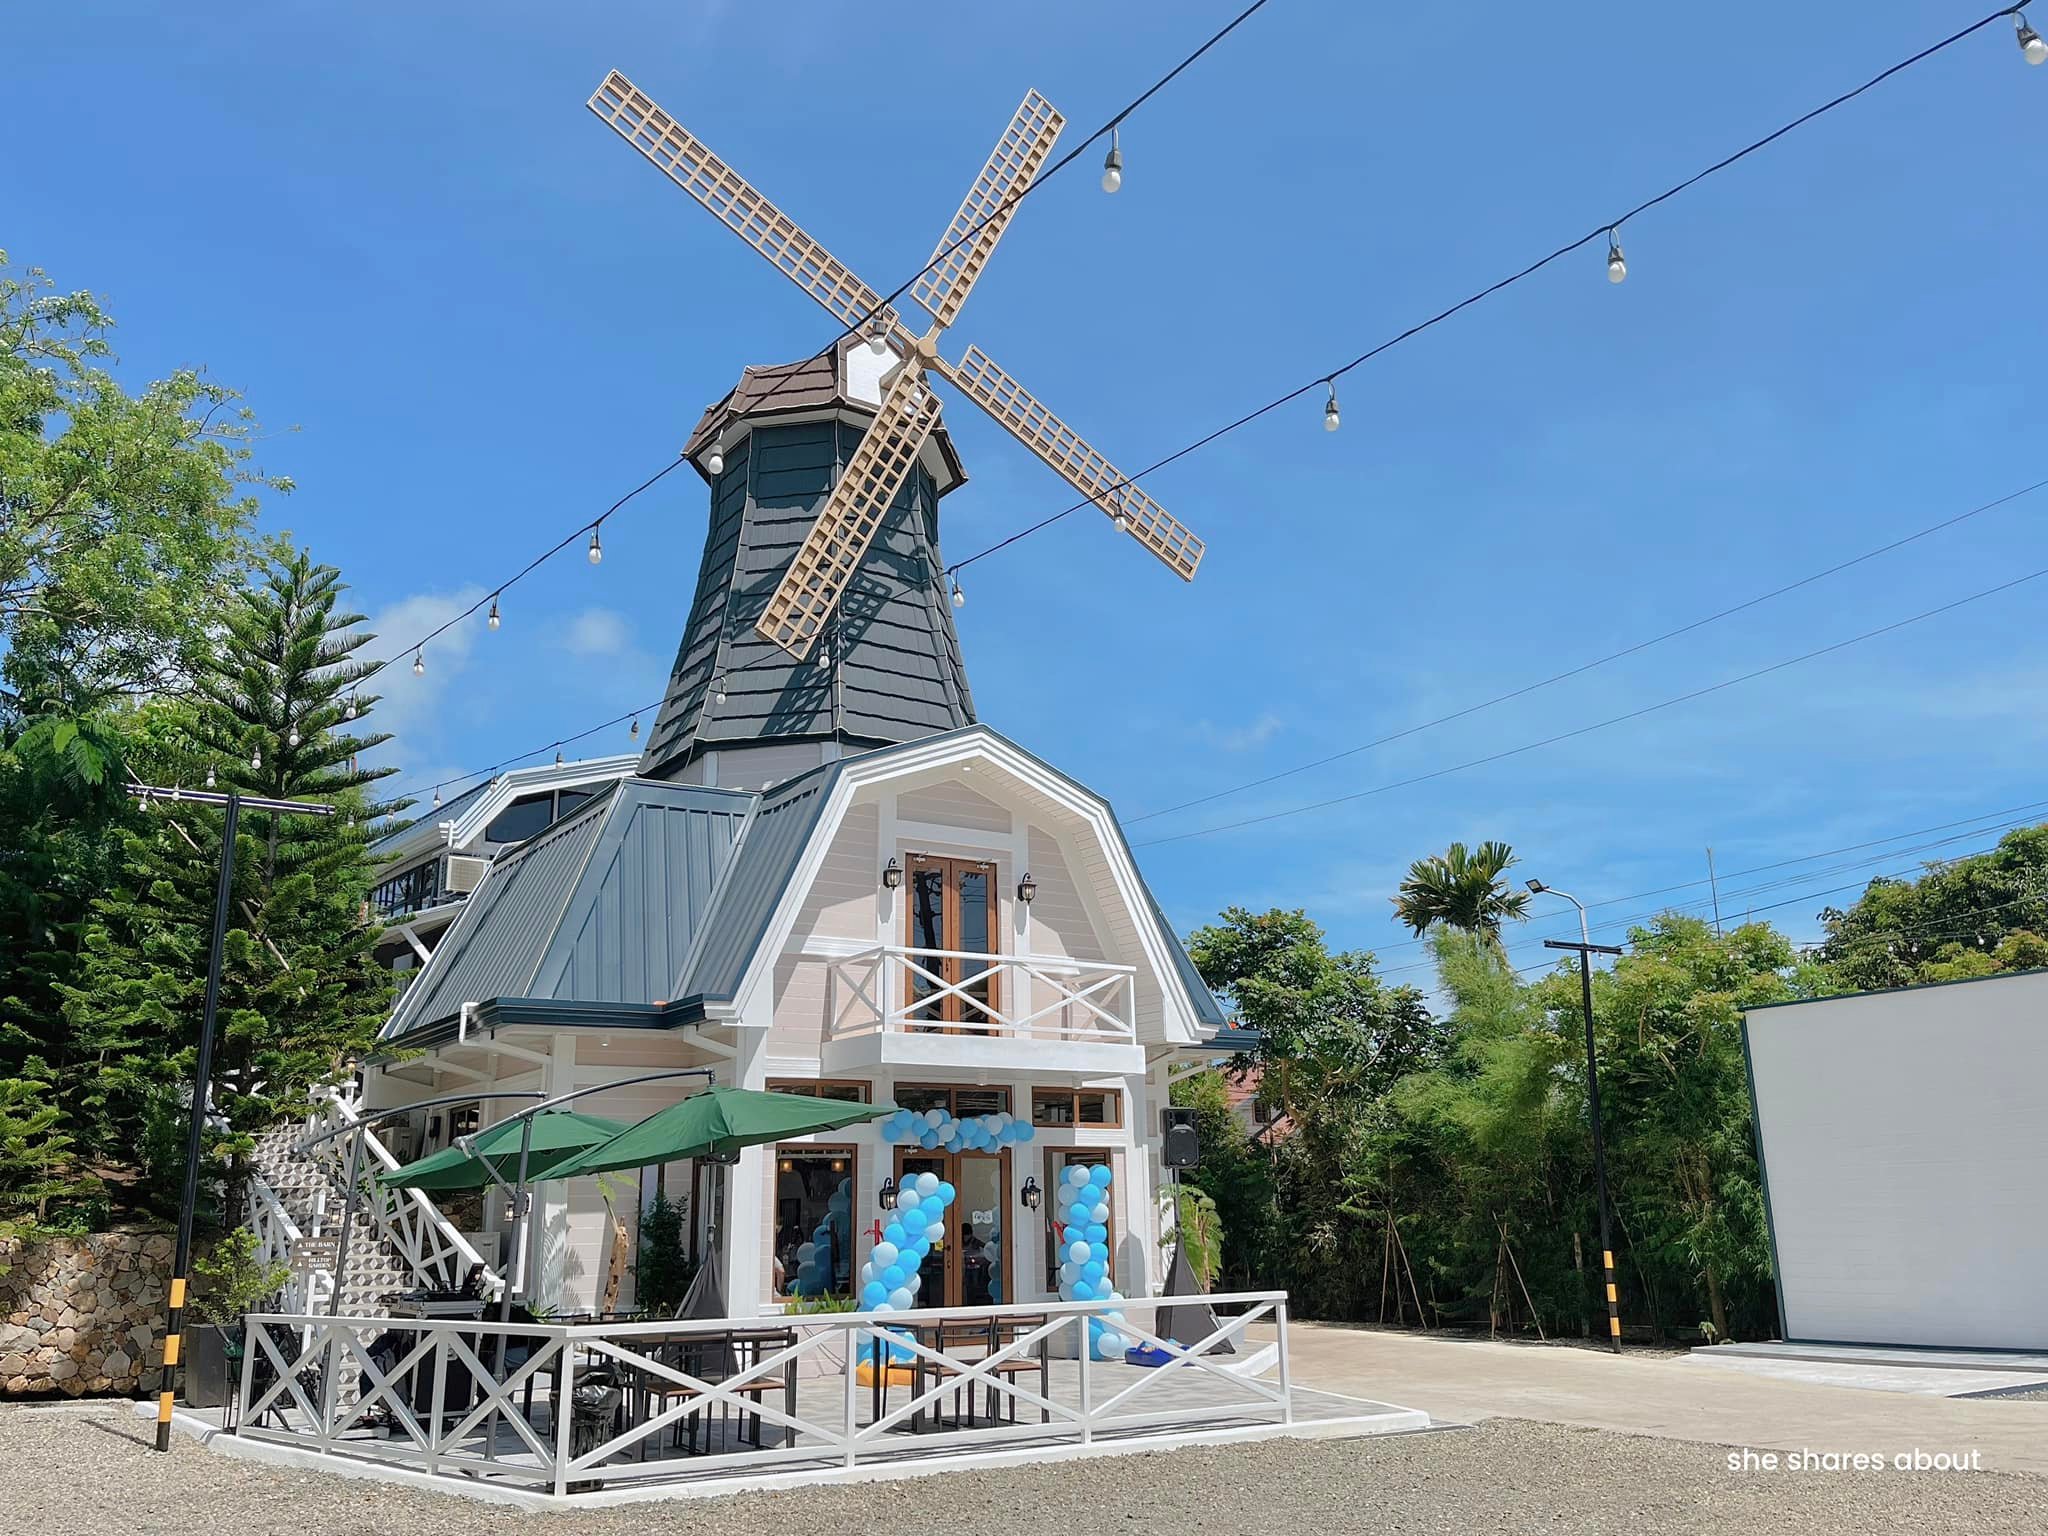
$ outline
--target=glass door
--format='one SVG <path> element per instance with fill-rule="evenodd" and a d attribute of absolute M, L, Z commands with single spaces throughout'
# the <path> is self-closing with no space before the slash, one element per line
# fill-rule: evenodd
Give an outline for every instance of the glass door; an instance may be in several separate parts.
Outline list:
<path fill-rule="evenodd" d="M 926 1171 L 953 1185 L 956 1192 L 920 1269 L 921 1283 L 914 1304 L 919 1307 L 998 1305 L 1009 1296 L 1006 1221 L 1009 1186 L 1009 1153 L 953 1153 L 904 1150 L 897 1153 L 897 1185 Z"/>
<path fill-rule="evenodd" d="M 950 957 L 913 956 L 914 969 L 908 973 L 906 1005 L 914 1027 L 950 1032 L 991 1024 L 990 1010 L 999 1007 L 993 967 L 970 956 L 996 954 L 997 916 L 994 866 L 990 863 L 913 854 L 909 856 L 906 947 L 951 952 Z"/>

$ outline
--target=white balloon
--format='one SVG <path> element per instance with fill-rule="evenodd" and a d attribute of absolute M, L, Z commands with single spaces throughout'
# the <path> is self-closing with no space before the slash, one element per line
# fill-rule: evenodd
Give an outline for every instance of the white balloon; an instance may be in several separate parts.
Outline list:
<path fill-rule="evenodd" d="M 942 1124 L 946 1117 L 945 1112 L 938 1108 L 933 1108 L 925 1112 L 923 1117 L 927 1126 L 936 1128 Z"/>
<path fill-rule="evenodd" d="M 1089 1211 L 1093 1222 L 1106 1224 L 1109 1216 L 1109 1208 L 1106 1202 L 1099 1202 Z"/>
<path fill-rule="evenodd" d="M 1111 1330 L 1105 1330 L 1096 1340 L 1098 1352 L 1102 1357 L 1107 1358 L 1122 1354 L 1128 1346 L 1121 1335 Z"/>
<path fill-rule="evenodd" d="M 1126 1300 L 1121 1292 L 1112 1289 L 1104 1299 L 1109 1303 L 1113 1305 L 1120 1305 Z"/>
<path fill-rule="evenodd" d="M 915 1208 L 921 1203 L 921 1197 L 918 1191 L 913 1188 L 899 1191 L 896 1201 L 896 1206 L 899 1211 Z"/>
<path fill-rule="evenodd" d="M 1062 1283 L 1070 1284 L 1079 1277 L 1080 1265 L 1070 1260 L 1061 1263 L 1059 1273 Z"/>
<path fill-rule="evenodd" d="M 872 1278 L 871 1271 L 875 1269 L 885 1269 L 897 1260 L 899 1252 L 895 1245 L 884 1241 L 873 1246 L 871 1262 L 863 1267 L 863 1279 Z"/>
<path fill-rule="evenodd" d="M 912 1298 L 911 1291 L 907 1288 L 899 1288 L 889 1293 L 886 1305 L 893 1310 L 907 1310 L 911 1304 Z"/>
<path fill-rule="evenodd" d="M 1068 1257 L 1077 1266 L 1085 1264 L 1091 1258 L 1091 1246 L 1084 1242 L 1075 1242 L 1070 1245 L 1067 1251 Z"/>
<path fill-rule="evenodd" d="M 1088 1166 L 1076 1164 L 1071 1166 L 1066 1170 L 1065 1181 L 1068 1185 L 1078 1188 L 1090 1182 Z"/>
<path fill-rule="evenodd" d="M 936 1193 L 941 1182 L 935 1173 L 927 1171 L 917 1175 L 917 1186 L 920 1195 L 928 1197 Z"/>

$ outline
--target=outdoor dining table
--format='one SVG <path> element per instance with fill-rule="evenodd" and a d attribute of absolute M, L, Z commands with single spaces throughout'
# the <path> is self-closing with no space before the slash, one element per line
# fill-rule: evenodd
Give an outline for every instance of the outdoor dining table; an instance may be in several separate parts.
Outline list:
<path fill-rule="evenodd" d="M 632 1341 L 640 1350 L 661 1363 L 715 1385 L 746 1373 L 773 1351 L 791 1349 L 797 1341 L 794 1329 L 768 1327 L 639 1335 Z M 653 1371 L 628 1366 L 630 1383 L 626 1411 L 643 1426 L 656 1415 L 655 1403 L 704 1395 Z M 793 1420 L 796 1415 L 796 1359 L 786 1359 L 779 1375 L 756 1376 L 730 1391 L 757 1400 L 780 1390 L 783 1413 Z M 695 1414 L 685 1418 L 684 1442 L 689 1453 L 695 1454 L 699 1421 L 708 1421 L 708 1414 Z M 742 1414 L 741 1438 L 745 1441 L 749 1424 L 752 1428 L 752 1443 L 758 1448 L 762 1442 L 762 1425 L 759 1413 Z M 648 1439 L 641 1438 L 639 1459 L 646 1460 Z M 784 1426 L 787 1443 L 794 1443 L 795 1429 Z M 706 1448 L 712 1444 L 707 1428 Z"/>
<path fill-rule="evenodd" d="M 1046 1323 L 1044 1315 L 1022 1315 L 975 1320 L 891 1321 L 887 1329 L 959 1363 L 960 1369 L 941 1364 L 922 1353 L 915 1353 L 909 1363 L 911 1400 L 916 1401 L 942 1379 L 958 1375 Z M 1035 1372 L 1039 1378 L 1039 1395 L 1050 1398 L 1050 1336 L 1039 1337 L 1034 1350 L 1001 1362 L 989 1374 L 1009 1379 Z M 881 1360 L 871 1373 L 872 1423 L 880 1420 L 886 1411 L 888 1382 L 893 1367 Z M 992 1378 L 981 1383 L 986 1389 L 989 1421 L 997 1421 L 998 1387 Z M 965 1427 L 978 1426 L 975 1389 L 967 1386 Z M 911 1415 L 911 1433 L 924 1432 L 925 1409 L 920 1408 Z M 934 1430 L 949 1427 L 935 1403 L 931 1416 Z M 951 1428 L 962 1427 L 957 1391 Z M 1016 1399 L 1009 1397 L 1009 1418 L 1014 1423 Z M 1050 1422 L 1050 1411 L 1041 1407 L 1041 1422 Z M 971 1355 L 955 1355 L 960 1350 L 978 1351 Z"/>

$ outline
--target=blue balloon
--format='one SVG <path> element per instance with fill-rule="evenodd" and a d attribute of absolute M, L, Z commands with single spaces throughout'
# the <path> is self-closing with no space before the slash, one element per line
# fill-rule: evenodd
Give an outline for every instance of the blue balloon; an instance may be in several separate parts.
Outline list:
<path fill-rule="evenodd" d="M 1110 1168 L 1106 1165 L 1099 1164 L 1092 1167 L 1089 1172 L 1089 1182 L 1098 1189 L 1105 1189 L 1112 1183 L 1112 1173 Z"/>
<path fill-rule="evenodd" d="M 936 1133 L 928 1129 L 918 1136 L 918 1142 L 921 1148 L 928 1151 L 935 1149 L 939 1146 L 939 1139 Z"/>
<path fill-rule="evenodd" d="M 869 1281 L 862 1289 L 861 1300 L 864 1307 L 871 1309 L 886 1300 L 888 1288 L 878 1281 Z"/>
<path fill-rule="evenodd" d="M 884 1230 L 883 1239 L 900 1250 L 909 1240 L 907 1231 L 899 1220 L 891 1220 Z"/>
<path fill-rule="evenodd" d="M 1065 1221 L 1068 1226 L 1084 1228 L 1089 1224 L 1092 1212 L 1090 1206 L 1077 1203 L 1069 1206 L 1065 1213 Z"/>
<path fill-rule="evenodd" d="M 1091 1285 L 1102 1280 L 1106 1273 L 1106 1265 L 1100 1260 L 1091 1259 L 1082 1265 L 1081 1274 L 1081 1280 Z"/>
<path fill-rule="evenodd" d="M 896 1212 L 896 1219 L 913 1243 L 917 1241 L 917 1234 L 932 1224 L 925 1219 L 924 1206 L 914 1205 L 905 1210 Z M 902 1248 L 902 1244 L 898 1242 L 897 1247 Z"/>
<path fill-rule="evenodd" d="M 952 1183 L 942 1180 L 938 1187 L 938 1195 L 942 1205 L 950 1205 L 957 1196 L 957 1190 Z"/>
<path fill-rule="evenodd" d="M 1071 1286 L 1072 1299 L 1079 1301 L 1089 1301 L 1095 1299 L 1095 1289 L 1091 1283 L 1084 1279 L 1073 1282 Z"/>
<path fill-rule="evenodd" d="M 1108 1235 L 1106 1225 L 1099 1223 L 1091 1223 L 1086 1226 L 1084 1237 L 1092 1244 L 1105 1244 Z"/>
<path fill-rule="evenodd" d="M 887 1292 L 895 1290 L 904 1286 L 908 1277 L 903 1267 L 899 1264 L 892 1264 L 879 1275 L 878 1280 L 884 1291 L 885 1297 Z"/>
<path fill-rule="evenodd" d="M 953 1153 L 957 1153 L 963 1149 L 963 1143 L 959 1133 L 956 1129 L 944 1143 L 946 1150 Z"/>

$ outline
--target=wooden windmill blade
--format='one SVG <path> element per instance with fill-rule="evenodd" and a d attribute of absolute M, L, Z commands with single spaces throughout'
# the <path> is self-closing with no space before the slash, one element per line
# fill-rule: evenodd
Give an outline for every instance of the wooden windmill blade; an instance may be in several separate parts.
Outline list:
<path fill-rule="evenodd" d="M 1192 580 L 1205 551 L 1205 544 L 1104 457 L 1006 373 L 979 348 L 971 345 L 959 365 L 936 364 L 944 376 L 1106 514 L 1125 518 L 1127 532 L 1183 580 Z"/>
<path fill-rule="evenodd" d="M 931 314 L 941 329 L 951 326 L 1015 212 L 1016 206 L 1045 162 L 1066 120 L 1036 89 L 1029 90 L 934 250 L 933 263 L 912 289 L 912 297 Z"/>
<path fill-rule="evenodd" d="M 883 309 L 881 297 L 848 268 L 617 70 L 611 72 L 589 100 L 590 110 L 852 331 L 877 314 L 893 333 L 900 322 L 894 309 Z"/>
<path fill-rule="evenodd" d="M 756 632 L 800 660 L 807 656 L 874 540 L 889 509 L 939 419 L 939 402 L 918 368 L 904 364 L 895 371 L 875 420 L 857 446 L 827 501 L 756 624 Z"/>

